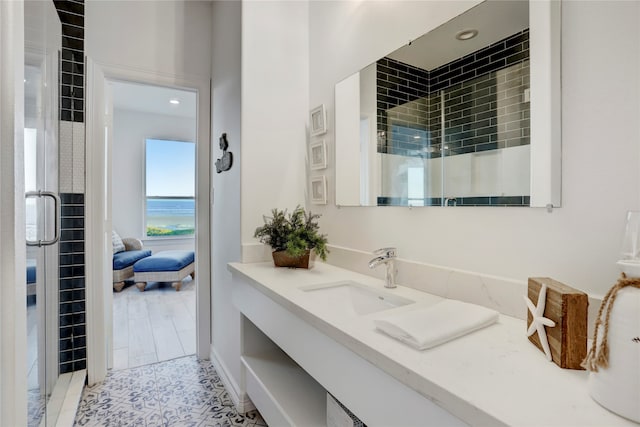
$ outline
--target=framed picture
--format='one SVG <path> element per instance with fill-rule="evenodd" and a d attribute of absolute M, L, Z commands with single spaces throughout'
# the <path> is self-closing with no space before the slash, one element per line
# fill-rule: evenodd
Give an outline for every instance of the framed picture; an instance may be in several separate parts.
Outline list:
<path fill-rule="evenodd" d="M 327 161 L 326 159 L 327 155 L 326 144 L 324 140 L 310 144 L 310 169 L 314 170 L 323 169 L 327 167 Z"/>
<path fill-rule="evenodd" d="M 315 204 L 327 204 L 326 187 L 326 179 L 324 175 L 311 178 L 311 202 Z"/>
<path fill-rule="evenodd" d="M 322 104 L 315 108 L 310 111 L 310 135 L 313 136 L 320 135 L 326 133 L 326 114 L 324 104 Z"/>

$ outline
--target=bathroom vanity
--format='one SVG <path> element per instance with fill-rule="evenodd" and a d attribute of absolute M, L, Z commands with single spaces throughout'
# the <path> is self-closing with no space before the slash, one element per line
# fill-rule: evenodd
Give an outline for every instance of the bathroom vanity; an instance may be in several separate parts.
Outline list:
<path fill-rule="evenodd" d="M 377 331 L 372 320 L 382 315 L 429 306 L 439 301 L 440 297 L 401 286 L 394 289 L 384 289 L 384 281 L 319 262 L 313 270 L 275 269 L 271 263 L 240 264 L 233 263 L 228 266 L 233 278 L 233 301 L 242 314 L 241 340 L 244 389 L 269 425 L 326 425 L 326 392 L 330 393 L 369 426 L 460 426 L 464 425 L 607 426 L 638 425 L 606 411 L 588 396 L 586 372 L 564 370 L 551 363 L 526 339 L 525 321 L 502 315 L 496 324 L 428 350 L 418 351 Z M 353 294 L 336 292 L 337 287 L 357 290 Z"/>

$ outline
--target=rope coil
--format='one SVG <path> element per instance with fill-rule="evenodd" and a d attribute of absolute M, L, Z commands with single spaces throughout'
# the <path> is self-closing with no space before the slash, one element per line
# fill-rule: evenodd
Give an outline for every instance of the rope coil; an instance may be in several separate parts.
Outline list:
<path fill-rule="evenodd" d="M 592 345 L 587 355 L 581 364 L 581 366 L 589 371 L 598 372 L 598 367 L 607 368 L 609 352 L 608 342 L 609 324 L 612 307 L 620 290 L 626 287 L 634 287 L 640 289 L 640 278 L 627 278 L 624 272 L 616 284 L 609 290 L 603 299 L 598 312 L 594 328 Z M 602 325 L 604 330 L 600 344 L 598 346 L 598 332 Z M 603 322 L 603 312 L 604 314 L 604 325 Z"/>

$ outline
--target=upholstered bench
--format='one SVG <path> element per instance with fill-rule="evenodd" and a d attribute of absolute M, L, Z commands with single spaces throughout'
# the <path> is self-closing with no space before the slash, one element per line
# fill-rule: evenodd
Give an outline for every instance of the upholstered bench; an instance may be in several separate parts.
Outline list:
<path fill-rule="evenodd" d="M 120 292 L 125 285 L 125 280 L 132 278 L 134 274 L 133 269 L 133 265 L 138 261 L 151 255 L 153 251 L 144 249 L 143 250 L 142 243 L 139 239 L 130 238 L 122 239 L 125 249 L 113 254 L 113 287 L 116 292 Z"/>
<path fill-rule="evenodd" d="M 158 282 L 171 282 L 176 291 L 180 290 L 183 279 L 189 274 L 195 279 L 194 260 L 194 251 L 176 251 L 163 251 L 138 261 L 133 265 L 134 275 L 134 280 L 139 290 L 144 292 L 147 282 L 153 281 Z"/>

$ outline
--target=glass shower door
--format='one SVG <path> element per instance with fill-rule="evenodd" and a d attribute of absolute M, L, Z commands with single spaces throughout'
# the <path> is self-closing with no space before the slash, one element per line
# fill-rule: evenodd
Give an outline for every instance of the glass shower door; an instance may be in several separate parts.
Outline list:
<path fill-rule="evenodd" d="M 28 426 L 55 426 L 56 418 L 46 406 L 55 386 L 58 375 L 58 250 L 60 207 L 58 196 L 58 121 L 59 53 L 61 41 L 61 25 L 52 2 L 26 1 L 24 5 L 25 26 L 24 131 L 24 156 L 26 219 L 26 248 L 27 362 Z"/>

